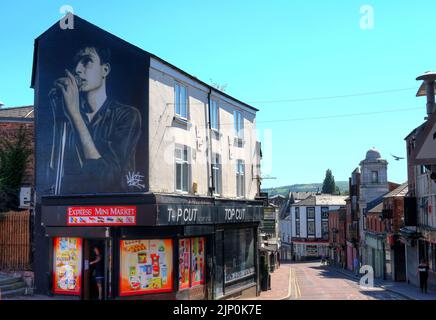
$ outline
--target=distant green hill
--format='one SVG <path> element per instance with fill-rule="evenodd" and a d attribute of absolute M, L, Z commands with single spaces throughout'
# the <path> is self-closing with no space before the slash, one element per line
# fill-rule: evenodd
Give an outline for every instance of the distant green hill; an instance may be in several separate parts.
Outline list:
<path fill-rule="evenodd" d="M 271 196 L 279 194 L 286 196 L 291 192 L 314 192 L 321 191 L 322 187 L 322 183 L 313 183 L 311 184 L 297 184 L 285 186 L 277 187 L 262 189 L 261 192 L 267 192 Z M 336 181 L 336 186 L 338 186 L 340 190 L 341 194 L 348 193 L 348 181 Z"/>

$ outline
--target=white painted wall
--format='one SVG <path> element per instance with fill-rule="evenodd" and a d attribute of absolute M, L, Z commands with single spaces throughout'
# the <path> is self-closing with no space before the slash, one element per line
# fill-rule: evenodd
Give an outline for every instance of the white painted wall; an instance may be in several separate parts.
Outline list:
<path fill-rule="evenodd" d="M 336 210 L 340 208 L 340 205 L 334 206 L 318 205 L 316 206 L 308 206 L 308 207 L 304 206 L 299 207 L 300 213 L 300 234 L 299 238 L 312 239 L 322 239 L 322 230 L 321 207 L 327 207 L 331 210 Z M 315 207 L 315 236 L 308 237 L 307 232 L 307 208 L 310 207 Z M 291 206 L 291 214 L 290 216 L 292 220 L 292 237 L 298 237 L 296 233 L 296 227 L 295 208 L 297 207 Z"/>
<path fill-rule="evenodd" d="M 197 195 L 208 196 L 208 155 L 207 151 L 209 138 L 208 122 L 208 97 L 209 89 L 179 72 L 152 58 L 150 70 L 149 93 L 149 137 L 150 141 L 149 188 L 151 192 L 164 193 L 175 193 L 175 167 L 174 152 L 176 144 L 187 145 L 192 149 L 191 165 L 191 189 L 193 181 L 197 183 L 198 187 Z M 236 198 L 236 163 L 239 158 L 245 161 L 245 198 L 253 200 L 257 192 L 257 180 L 253 179 L 260 175 L 259 169 L 256 164 L 260 162 L 259 156 L 256 152 L 256 129 L 255 112 L 233 100 L 216 93 L 211 96 L 219 102 L 220 135 L 217 140 L 212 134 L 212 149 L 214 153 L 220 153 L 222 161 L 222 197 L 229 198 Z M 189 120 L 190 124 L 187 129 L 174 124 L 174 85 L 177 80 L 188 87 L 189 105 Z M 244 119 L 244 143 L 242 148 L 235 145 L 234 140 L 234 110 L 240 111 Z M 189 194 L 193 194 L 192 189 Z"/>

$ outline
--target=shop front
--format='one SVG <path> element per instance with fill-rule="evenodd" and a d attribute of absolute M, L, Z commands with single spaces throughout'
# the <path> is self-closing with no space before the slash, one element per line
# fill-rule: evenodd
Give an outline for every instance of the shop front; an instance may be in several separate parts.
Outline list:
<path fill-rule="evenodd" d="M 386 258 L 384 242 L 384 237 L 367 233 L 366 235 L 367 251 L 366 249 L 367 255 L 367 263 L 373 267 L 374 272 L 374 276 L 377 278 L 384 279 L 386 274 L 385 265 L 386 267 L 385 258 Z"/>
<path fill-rule="evenodd" d="M 232 295 L 250 294 L 256 296 L 258 289 L 258 263 L 257 250 L 258 228 L 262 214 L 262 205 L 256 206 L 256 202 L 250 205 L 232 202 L 218 203 L 210 198 L 208 204 L 202 199 L 202 204 L 180 204 L 182 197 L 167 196 L 162 198 L 154 197 L 155 203 L 151 204 L 149 199 L 136 200 L 137 205 L 126 204 L 126 199 L 100 199 L 106 205 L 100 206 L 90 199 L 75 199 L 45 198 L 41 207 L 44 237 L 39 244 L 48 246 L 48 259 L 37 259 L 39 275 L 46 274 L 50 276 L 37 282 L 39 289 L 43 289 L 45 281 L 50 294 L 66 295 L 80 299 L 98 299 L 100 282 L 103 299 L 178 299 L 183 300 L 222 299 Z M 101 279 L 97 279 L 94 264 L 97 250 L 100 255 L 103 273 Z M 70 206 L 65 202 L 76 203 Z"/>
<path fill-rule="evenodd" d="M 327 257 L 330 255 L 329 248 L 329 243 L 324 241 L 322 242 L 299 242 L 295 241 L 294 244 L 295 248 L 295 252 L 297 261 L 310 260 L 314 260 L 318 259 L 323 256 Z"/>

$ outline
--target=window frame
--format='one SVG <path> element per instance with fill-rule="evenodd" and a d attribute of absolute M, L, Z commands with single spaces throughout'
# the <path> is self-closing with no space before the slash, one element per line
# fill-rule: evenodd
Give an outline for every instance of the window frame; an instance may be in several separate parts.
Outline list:
<path fill-rule="evenodd" d="M 190 149 L 189 146 L 176 144 L 175 149 L 174 157 L 175 169 L 175 175 L 174 179 L 175 183 L 175 191 L 179 193 L 189 193 L 190 189 L 191 175 Z M 181 179 L 180 184 L 181 188 L 179 190 L 178 187 L 177 165 L 181 165 L 181 172 L 180 177 Z M 185 164 L 186 166 L 187 173 L 186 190 L 184 190 L 183 181 L 184 172 L 183 170 Z M 180 150 L 181 152 L 181 158 L 177 158 L 177 151 Z M 184 159 L 184 156 L 186 150 L 186 159 Z"/>
<path fill-rule="evenodd" d="M 299 207 L 295 207 L 295 218 L 296 230 L 295 228 L 296 237 L 300 237 L 301 230 L 300 229 L 300 212 Z"/>
<path fill-rule="evenodd" d="M 244 198 L 245 196 L 245 161 L 241 159 L 237 159 L 236 162 L 236 197 L 239 198 Z M 241 167 L 244 170 L 240 171 Z M 241 182 L 240 188 L 238 188 L 238 187 Z"/>
<path fill-rule="evenodd" d="M 178 81 L 175 81 L 174 88 L 174 110 L 175 116 L 183 120 L 188 121 L 189 119 L 189 101 L 188 86 Z M 181 100 L 181 91 L 182 87 L 185 91 L 185 101 L 186 111 L 185 109 L 186 114 L 182 114 L 182 107 L 183 105 L 180 100 Z M 179 112 L 176 110 L 179 109 Z"/>
<path fill-rule="evenodd" d="M 372 171 L 371 172 L 371 183 L 379 184 L 377 183 L 381 182 L 379 180 L 379 172 L 375 170 L 374 170 Z M 375 173 L 375 177 L 374 175 Z"/>
<path fill-rule="evenodd" d="M 237 110 L 234 110 L 234 133 L 236 138 L 240 140 L 243 140 L 244 138 L 244 119 L 241 111 Z"/>
<path fill-rule="evenodd" d="M 306 221 L 307 227 L 306 225 L 307 233 L 307 237 L 316 237 L 316 212 L 315 207 L 307 207 L 306 210 Z M 309 233 L 309 222 L 312 223 L 313 223 L 313 233 Z M 311 212 L 313 208 L 313 218 L 309 218 L 309 208 Z"/>
<path fill-rule="evenodd" d="M 222 193 L 222 166 L 221 155 L 217 153 L 213 153 L 212 166 L 213 181 L 214 183 L 213 188 L 214 186 L 213 194 L 219 197 Z M 216 178 L 218 177 L 219 179 Z"/>
<path fill-rule="evenodd" d="M 220 131 L 220 121 L 219 112 L 220 108 L 219 105 L 219 101 L 216 99 L 211 99 L 210 110 L 210 124 L 211 130 L 218 132 Z"/>
<path fill-rule="evenodd" d="M 329 228 L 328 224 L 329 218 L 329 207 L 321 207 L 321 238 L 325 240 L 329 238 Z M 326 224 L 326 227 L 327 225 L 326 232 L 324 232 L 324 228 Z"/>

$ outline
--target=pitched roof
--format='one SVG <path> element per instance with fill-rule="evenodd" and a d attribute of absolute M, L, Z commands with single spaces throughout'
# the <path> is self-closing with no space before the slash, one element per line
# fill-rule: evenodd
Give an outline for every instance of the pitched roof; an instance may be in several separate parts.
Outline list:
<path fill-rule="evenodd" d="M 320 195 L 313 195 L 304 200 L 301 201 L 292 205 L 292 206 L 296 207 L 297 206 L 319 206 L 323 205 L 328 206 L 344 206 L 346 205 L 345 200 L 348 196 L 340 196 L 334 195 L 322 194 Z"/>
<path fill-rule="evenodd" d="M 368 212 L 377 206 L 381 203 L 383 203 L 383 199 L 386 194 L 388 194 L 389 193 L 385 193 L 385 194 L 368 203 L 366 208 L 367 212 Z"/>
<path fill-rule="evenodd" d="M 313 195 L 316 195 L 316 192 L 290 192 L 289 194 L 289 198 L 293 197 L 294 200 L 303 200 L 308 198 L 309 197 Z"/>
<path fill-rule="evenodd" d="M 399 197 L 405 197 L 408 191 L 408 182 L 405 182 L 395 189 L 384 196 L 384 198 Z"/>
<path fill-rule="evenodd" d="M 274 199 L 279 198 L 285 199 L 285 196 L 284 196 L 280 194 L 276 194 L 276 195 L 270 197 L 270 199 Z"/>
<path fill-rule="evenodd" d="M 16 107 L 0 108 L 0 118 L 26 118 L 33 119 L 34 117 L 33 108 L 34 110 L 33 106 L 24 106 L 20 107 Z"/>
<path fill-rule="evenodd" d="M 381 202 L 374 207 L 367 212 L 369 213 L 381 213 L 383 210 L 383 202 Z"/>

